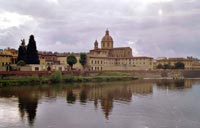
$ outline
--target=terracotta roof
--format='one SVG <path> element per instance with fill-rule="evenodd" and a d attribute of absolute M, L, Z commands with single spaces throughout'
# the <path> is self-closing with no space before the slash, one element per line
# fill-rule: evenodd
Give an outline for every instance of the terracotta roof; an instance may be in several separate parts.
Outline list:
<path fill-rule="evenodd" d="M 139 58 L 144 59 L 154 59 L 151 57 L 143 56 L 140 56 L 136 57 L 132 57 L 134 58 L 138 58 L 141 59 Z"/>
<path fill-rule="evenodd" d="M 194 62 L 193 61 L 192 66 L 200 66 L 200 63 L 198 62 Z"/>
<path fill-rule="evenodd" d="M 141 56 L 143 57 L 98 57 L 90 56 L 90 58 L 104 59 L 154 59 L 150 57 Z"/>
<path fill-rule="evenodd" d="M 191 61 L 191 60 L 184 58 L 163 58 L 165 59 L 160 59 L 156 61 L 164 61 L 162 60 L 166 61 L 168 60 L 169 61 Z"/>

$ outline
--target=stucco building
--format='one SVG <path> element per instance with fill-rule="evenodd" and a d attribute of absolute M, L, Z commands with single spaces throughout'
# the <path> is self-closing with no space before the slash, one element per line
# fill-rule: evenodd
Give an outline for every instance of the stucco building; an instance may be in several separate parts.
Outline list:
<path fill-rule="evenodd" d="M 161 58 L 163 59 L 159 59 L 156 61 L 156 65 L 160 65 L 159 64 L 163 65 L 167 64 L 173 66 L 178 62 L 182 62 L 185 66 L 185 69 L 192 69 L 193 64 L 192 66 L 193 62 L 193 61 L 189 59 L 183 58 Z"/>
<path fill-rule="evenodd" d="M 10 57 L 10 62 L 11 60 L 10 64 L 16 64 L 17 60 L 18 52 L 16 49 L 10 48 L 6 48 L 8 49 L 4 49 L 3 52 L 4 55 L 9 55 Z"/>
<path fill-rule="evenodd" d="M 106 30 L 106 32 L 101 41 L 101 48 L 98 47 L 99 44 L 97 40 L 94 43 L 94 49 L 90 50 L 88 54 L 88 58 L 87 62 L 90 70 L 96 71 L 107 70 L 116 70 L 114 71 L 121 70 L 152 70 L 153 68 L 153 58 L 149 57 L 133 57 L 132 53 L 132 49 L 129 47 L 118 47 L 114 48 L 114 43 L 113 39 L 110 35 L 108 30 Z"/>
<path fill-rule="evenodd" d="M 11 64 L 11 60 L 12 56 L 10 55 L 5 54 L 1 53 L 0 54 L 0 67 L 5 66 L 9 64 Z"/>

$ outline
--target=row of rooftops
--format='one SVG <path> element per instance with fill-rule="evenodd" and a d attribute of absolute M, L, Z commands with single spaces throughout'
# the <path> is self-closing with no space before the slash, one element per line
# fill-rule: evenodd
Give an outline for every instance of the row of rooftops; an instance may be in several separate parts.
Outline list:
<path fill-rule="evenodd" d="M 73 55 L 78 56 L 81 54 L 79 53 L 74 53 L 66 52 L 62 53 L 47 51 L 39 51 L 38 53 L 39 55 L 50 56 L 65 57 L 72 54 Z M 192 61 L 192 59 L 190 58 L 183 58 L 181 57 L 171 58 L 161 57 L 163 58 L 158 58 L 154 60 L 161 61 Z M 116 58 L 123 59 L 133 59 L 131 58 L 140 59 L 154 59 L 153 57 L 143 56 L 135 56 L 133 57 L 124 57 L 126 58 L 122 57 L 121 58 L 119 57 Z M 0 56 L 9 57 L 13 55 L 10 54 L 6 54 L 4 51 L 4 50 L 0 50 Z M 6 48 L 8 49 L 4 49 L 7 51 L 10 51 L 14 53 L 18 52 L 17 51 L 16 49 L 12 48 Z M 120 49 L 129 48 L 131 47 L 118 47 L 116 48 L 113 49 Z M 100 58 L 108 58 L 113 59 L 117 57 L 97 57 Z M 100 49 L 103 50 L 107 50 L 105 49 Z"/>
<path fill-rule="evenodd" d="M 193 61 L 191 59 L 185 58 L 159 58 L 156 60 L 161 61 Z"/>
<path fill-rule="evenodd" d="M 138 56 L 136 57 L 99 57 L 97 58 L 99 59 L 152 59 L 153 61 L 153 58 L 151 57 L 142 56 Z M 98 57 L 94 57 L 91 56 L 90 58 L 96 58 Z"/>

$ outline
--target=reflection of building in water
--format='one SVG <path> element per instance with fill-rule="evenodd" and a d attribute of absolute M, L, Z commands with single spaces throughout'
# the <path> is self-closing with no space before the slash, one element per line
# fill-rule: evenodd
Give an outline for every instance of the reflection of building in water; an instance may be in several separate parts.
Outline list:
<path fill-rule="evenodd" d="M 112 111 L 113 105 L 113 97 L 109 97 L 109 96 L 105 98 L 102 98 L 101 101 L 101 105 L 103 112 L 104 110 L 105 118 L 108 119 L 109 119 L 110 112 Z"/>
<path fill-rule="evenodd" d="M 184 87 L 187 88 L 192 88 L 192 80 L 185 80 L 184 79 L 185 83 Z"/>
<path fill-rule="evenodd" d="M 187 79 L 185 80 L 162 80 L 157 82 L 157 86 L 160 88 L 173 90 L 180 89 L 192 88 L 192 80 Z"/>
<path fill-rule="evenodd" d="M 38 106 L 38 97 L 33 95 L 27 94 L 29 95 L 21 95 L 18 97 L 19 101 L 19 110 L 22 118 L 24 118 L 24 115 L 27 114 L 28 120 L 30 125 L 33 125 L 36 114 L 37 104 Z"/>
<path fill-rule="evenodd" d="M 149 94 L 153 93 L 153 86 L 151 82 L 147 82 L 135 81 L 134 84 L 134 86 L 131 86 L 131 90 L 133 94 L 141 94 L 142 95 Z"/>
<path fill-rule="evenodd" d="M 86 101 L 93 101 L 96 109 L 99 107 L 101 108 L 105 115 L 105 118 L 108 119 L 111 112 L 113 108 L 113 102 L 117 100 L 118 101 L 123 101 L 120 103 L 127 103 L 131 102 L 133 93 L 134 94 L 140 94 L 142 95 L 151 94 L 153 91 L 152 83 L 151 82 L 147 82 L 135 81 L 131 83 L 129 82 L 121 82 L 121 84 L 118 82 L 112 82 L 109 86 L 108 83 L 100 85 L 94 85 L 90 86 L 88 85 L 84 85 L 78 88 L 77 87 L 73 89 L 74 88 L 67 88 L 67 102 L 72 104 L 75 103 L 76 99 L 80 99 L 80 103 L 84 104 L 88 102 Z"/>
<path fill-rule="evenodd" d="M 100 108 L 103 112 L 104 113 L 106 118 L 108 119 L 111 112 L 113 110 L 114 104 L 113 102 L 116 101 L 116 100 L 126 104 L 132 101 L 132 95 L 137 94 L 145 95 L 147 94 L 151 94 L 153 90 L 152 91 L 152 86 L 151 82 L 137 81 L 133 81 L 135 82 L 119 82 L 101 83 L 94 85 L 96 83 L 91 83 L 90 85 L 76 86 L 72 86 L 68 87 L 64 86 L 31 86 L 14 87 L 5 89 L 1 88 L 0 89 L 0 97 L 18 97 L 19 101 L 19 110 L 22 118 L 28 117 L 29 124 L 32 125 L 36 116 L 38 100 L 41 97 L 46 97 L 51 101 L 55 101 L 57 96 L 59 96 L 66 97 L 67 103 L 74 104 L 78 99 L 81 104 L 85 104 L 88 102 L 86 101 L 94 102 L 94 105 L 96 109 Z"/>

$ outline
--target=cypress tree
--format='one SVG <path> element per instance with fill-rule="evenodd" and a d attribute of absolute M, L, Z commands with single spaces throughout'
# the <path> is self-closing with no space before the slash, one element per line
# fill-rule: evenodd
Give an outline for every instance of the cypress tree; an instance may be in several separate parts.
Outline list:
<path fill-rule="evenodd" d="M 85 53 L 82 53 L 81 52 L 79 61 L 83 67 L 84 69 L 87 62 L 87 57 Z"/>
<path fill-rule="evenodd" d="M 20 60 L 25 62 L 26 60 L 26 49 L 25 40 L 23 39 L 21 40 L 22 42 L 18 49 L 18 53 L 17 62 L 21 61 Z"/>
<path fill-rule="evenodd" d="M 26 63 L 29 64 L 39 64 L 39 60 L 38 53 L 36 45 L 36 42 L 33 35 L 31 35 L 29 39 L 29 42 L 27 46 L 27 58 Z"/>

